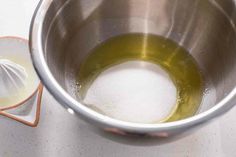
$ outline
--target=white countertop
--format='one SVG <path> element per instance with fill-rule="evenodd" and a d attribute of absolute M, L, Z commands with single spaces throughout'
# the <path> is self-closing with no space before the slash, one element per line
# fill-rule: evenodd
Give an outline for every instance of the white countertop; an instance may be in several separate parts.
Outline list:
<path fill-rule="evenodd" d="M 37 128 L 31 128 L 21 124 L 0 116 L 0 157 L 71 157 L 75 157 L 79 156 L 84 157 L 165 157 L 231 157 L 235 156 L 236 132 L 236 108 L 232 109 L 230 112 L 204 127 L 193 134 L 180 140 L 171 143 L 158 146 L 131 146 L 118 143 L 101 137 L 90 130 L 89 125 L 74 116 L 67 113 L 52 97 L 45 89 L 43 97 L 40 123 Z M 31 17 L 38 1 L 39 0 L 0 0 L 0 36 L 18 36 L 28 38 L 28 34 Z"/>

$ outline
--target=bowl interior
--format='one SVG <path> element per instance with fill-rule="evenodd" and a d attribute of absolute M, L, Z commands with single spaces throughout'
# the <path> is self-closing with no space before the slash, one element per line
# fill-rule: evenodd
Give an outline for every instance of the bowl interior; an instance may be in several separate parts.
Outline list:
<path fill-rule="evenodd" d="M 160 0 L 118 0 L 70 0 L 68 1 L 62 0 L 53 1 L 48 10 L 44 20 L 42 28 L 44 56 L 51 72 L 57 81 L 72 97 L 76 99 L 76 73 L 80 67 L 81 63 L 89 54 L 92 49 L 100 43 L 112 37 L 128 33 L 147 33 L 154 34 L 168 38 L 176 42 L 188 50 L 190 54 L 194 57 L 203 73 L 205 81 L 205 95 L 198 113 L 204 112 L 212 107 L 224 98 L 235 86 L 236 80 L 232 78 L 235 76 L 236 70 L 235 60 L 236 56 L 235 50 L 236 48 L 236 37 L 235 33 L 236 29 L 234 20 L 236 15 L 234 1 L 230 0 L 220 1 L 222 0 L 210 0 L 206 1 L 196 0 L 176 0 L 172 1 Z"/>

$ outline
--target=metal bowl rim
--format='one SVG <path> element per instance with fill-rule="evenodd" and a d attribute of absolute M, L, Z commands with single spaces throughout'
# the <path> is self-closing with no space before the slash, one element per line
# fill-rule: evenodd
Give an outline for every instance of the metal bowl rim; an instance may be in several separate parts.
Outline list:
<path fill-rule="evenodd" d="M 74 110 L 85 119 L 91 122 L 97 122 L 97 124 L 106 128 L 117 128 L 128 131 L 146 133 L 155 132 L 170 131 L 176 129 L 181 129 L 186 128 L 197 125 L 210 120 L 222 114 L 223 114 L 224 108 L 231 108 L 234 106 L 233 102 L 236 92 L 236 87 L 223 99 L 213 107 L 210 109 L 197 115 L 181 120 L 173 122 L 164 123 L 156 124 L 143 124 L 127 122 L 122 121 L 111 118 L 98 113 L 86 107 L 74 99 L 60 86 L 51 73 L 45 59 L 43 55 L 42 38 L 41 39 L 42 28 L 43 22 L 48 9 L 53 0 L 41 0 L 38 5 L 35 11 L 31 22 L 29 40 L 29 44 L 32 60 L 37 73 L 45 86 L 48 90 L 65 108 Z"/>

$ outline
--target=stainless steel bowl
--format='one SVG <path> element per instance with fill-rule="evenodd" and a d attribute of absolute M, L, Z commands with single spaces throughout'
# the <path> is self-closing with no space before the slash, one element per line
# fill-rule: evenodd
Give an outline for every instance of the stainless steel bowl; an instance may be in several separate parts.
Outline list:
<path fill-rule="evenodd" d="M 79 116 L 93 124 L 109 131 L 124 135 L 139 135 L 166 138 L 193 130 L 197 127 L 221 115 L 234 106 L 236 97 L 236 78 L 236 28 L 235 24 L 236 20 L 236 3 L 232 0 L 128 0 L 42 0 L 38 6 L 33 18 L 31 26 L 30 41 L 30 47 L 34 64 L 39 75 L 46 87 L 51 93 L 69 112 L 78 114 Z M 130 32 L 149 33 L 160 35 L 175 41 L 187 49 L 196 60 L 201 68 L 206 79 L 206 91 L 207 95 L 198 114 L 186 119 L 174 122 L 155 124 L 140 124 L 125 122 L 110 118 L 96 112 L 88 108 L 76 99 L 75 86 L 75 72 L 79 67 L 81 62 L 96 45 L 111 37 Z"/>

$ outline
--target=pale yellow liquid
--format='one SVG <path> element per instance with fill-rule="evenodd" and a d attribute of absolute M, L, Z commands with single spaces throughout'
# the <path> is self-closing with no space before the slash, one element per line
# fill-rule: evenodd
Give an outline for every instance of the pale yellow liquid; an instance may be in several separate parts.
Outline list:
<path fill-rule="evenodd" d="M 0 108 L 10 107 L 16 105 L 20 103 L 26 99 L 32 94 L 36 91 L 38 84 L 39 83 L 38 78 L 32 64 L 29 59 L 24 59 L 23 57 L 17 56 L 17 57 L 8 55 L 10 56 L 8 56 L 0 57 L 0 59 L 7 59 L 25 68 L 25 72 L 26 71 L 28 75 L 26 80 L 26 84 L 24 87 L 20 88 L 18 92 L 13 93 L 6 97 L 2 98 L 0 98 Z"/>
<path fill-rule="evenodd" d="M 177 90 L 177 94 L 176 103 L 174 108 L 170 116 L 166 117 L 162 122 L 170 121 L 174 121 L 186 118 L 191 116 L 195 114 L 200 106 L 203 95 L 204 84 L 203 83 L 203 77 L 194 58 L 182 47 L 176 43 L 171 40 L 158 36 L 154 35 L 136 34 L 128 34 L 112 38 L 99 45 L 87 56 L 86 60 L 82 63 L 78 72 L 77 83 L 79 86 L 78 92 L 79 98 L 83 100 L 87 93 L 88 89 L 97 77 L 102 72 L 111 67 L 118 64 L 132 60 L 139 61 L 145 61 L 156 64 L 160 66 L 168 73 L 175 85 Z M 87 105 L 94 110 L 103 114 L 107 114 L 105 112 L 100 110 L 95 107 L 90 107 L 93 105 Z M 161 121 L 156 121 L 154 123 L 158 123 Z"/>

